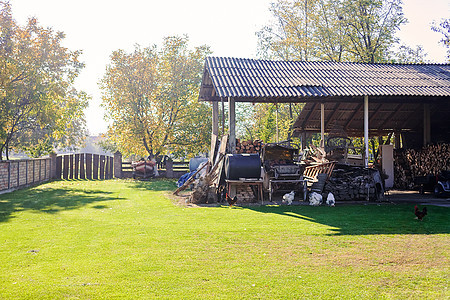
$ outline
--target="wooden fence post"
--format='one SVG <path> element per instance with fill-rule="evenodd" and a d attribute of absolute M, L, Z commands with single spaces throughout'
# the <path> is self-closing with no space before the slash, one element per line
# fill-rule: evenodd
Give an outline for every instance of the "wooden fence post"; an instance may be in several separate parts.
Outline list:
<path fill-rule="evenodd" d="M 56 179 L 57 177 L 57 156 L 55 152 L 53 152 L 49 154 L 50 160 L 50 179 Z"/>
<path fill-rule="evenodd" d="M 63 160 L 64 158 L 63 175 L 63 179 L 67 180 L 68 179 L 69 165 L 69 159 L 70 159 L 69 155 L 64 155 Z"/>
<path fill-rule="evenodd" d="M 172 178 L 174 177 L 173 166 L 173 161 L 172 159 L 168 159 L 166 162 L 166 177 L 168 178 Z"/>
<path fill-rule="evenodd" d="M 100 171 L 99 175 L 99 179 L 103 180 L 105 177 L 105 157 L 104 155 L 100 155 L 99 158 Z"/>
<path fill-rule="evenodd" d="M 90 180 L 91 178 L 92 180 L 92 154 L 88 153 L 87 155 L 86 153 L 86 178 Z"/>
<path fill-rule="evenodd" d="M 55 175 L 57 179 L 61 179 L 62 173 L 62 156 L 57 156 L 56 159 L 56 168 Z"/>
<path fill-rule="evenodd" d="M 85 166 L 84 153 L 81 153 L 80 156 L 80 179 L 84 179 L 86 178 L 85 173 Z"/>
<path fill-rule="evenodd" d="M 70 154 L 69 157 L 70 172 L 69 173 L 69 179 L 73 179 L 74 177 L 74 158 L 73 154 Z"/>
<path fill-rule="evenodd" d="M 117 178 L 122 178 L 122 154 L 118 151 L 114 153 L 114 157 L 113 161 L 114 165 L 114 177 Z"/>
<path fill-rule="evenodd" d="M 99 171 L 99 155 L 97 154 L 93 154 L 93 179 L 97 180 L 98 179 L 99 179 L 98 173 Z"/>
<path fill-rule="evenodd" d="M 74 178 L 77 179 L 79 178 L 79 170 L 80 160 L 80 156 L 79 154 L 75 154 L 75 159 L 74 174 Z"/>
<path fill-rule="evenodd" d="M 113 177 L 113 172 L 114 168 L 113 167 L 114 161 L 113 157 L 110 156 L 109 159 L 109 179 L 112 179 Z"/>

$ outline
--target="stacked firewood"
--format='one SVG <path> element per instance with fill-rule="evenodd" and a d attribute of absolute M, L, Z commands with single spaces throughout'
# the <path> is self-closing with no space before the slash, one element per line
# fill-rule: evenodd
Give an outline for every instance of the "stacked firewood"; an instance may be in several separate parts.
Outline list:
<path fill-rule="evenodd" d="M 256 198 L 251 187 L 249 186 L 237 186 L 236 194 L 237 200 L 238 198 L 238 203 L 249 203 L 256 202 Z"/>
<path fill-rule="evenodd" d="M 262 146 L 263 142 L 260 140 L 252 140 L 242 141 L 241 143 L 240 139 L 236 139 L 236 153 L 239 154 L 244 154 L 242 153 L 249 154 L 260 153 Z"/>
<path fill-rule="evenodd" d="M 394 152 L 394 187 L 402 189 L 414 189 L 414 177 L 439 174 L 442 170 L 450 170 L 450 144 L 437 144 L 435 145 L 429 145 L 419 150 L 409 149 L 399 149 Z"/>
<path fill-rule="evenodd" d="M 377 200 L 377 191 L 374 176 L 377 171 L 375 170 L 358 167 L 350 167 L 348 168 L 338 168 L 333 171 L 331 176 L 326 183 L 323 190 L 323 196 L 326 198 L 329 192 L 333 193 L 336 201 L 363 200 L 367 200 L 368 195 L 370 200 Z"/>

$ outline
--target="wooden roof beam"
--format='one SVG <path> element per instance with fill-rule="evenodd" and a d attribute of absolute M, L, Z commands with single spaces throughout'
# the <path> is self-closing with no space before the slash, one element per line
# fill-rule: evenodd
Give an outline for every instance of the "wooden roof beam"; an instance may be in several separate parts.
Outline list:
<path fill-rule="evenodd" d="M 377 108 L 375 110 L 371 117 L 369 119 L 369 123 L 371 123 L 373 121 L 380 111 L 383 105 L 384 104 L 379 104 Z"/>
<path fill-rule="evenodd" d="M 352 123 L 356 116 L 360 111 L 363 105 L 363 103 L 359 103 L 352 115 L 344 127 L 347 131 L 349 127 L 351 123 Z"/>
<path fill-rule="evenodd" d="M 394 116 L 403 108 L 404 104 L 405 103 L 400 103 L 402 104 L 398 104 L 396 109 L 392 112 L 389 115 L 383 122 L 380 126 L 381 130 L 389 121 L 391 121 Z"/>
<path fill-rule="evenodd" d="M 309 117 L 310 119 L 312 113 L 315 109 L 317 105 L 317 103 L 314 103 L 311 109 L 306 116 L 300 127 L 302 129 L 304 129 L 304 127 L 309 120 Z"/>
<path fill-rule="evenodd" d="M 331 115 L 325 125 L 325 129 L 328 128 L 331 122 L 334 121 L 336 115 L 339 110 L 341 103 L 342 102 L 338 102 L 335 106 Z"/>

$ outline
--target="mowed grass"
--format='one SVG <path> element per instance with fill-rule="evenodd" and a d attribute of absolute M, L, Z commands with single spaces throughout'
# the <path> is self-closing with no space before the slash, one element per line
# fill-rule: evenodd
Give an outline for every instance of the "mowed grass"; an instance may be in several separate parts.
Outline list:
<path fill-rule="evenodd" d="M 58 181 L 0 196 L 0 299 L 152 299 L 156 298 L 177 299 L 449 299 L 449 208 L 428 206 L 429 215 L 421 222 L 414 219 L 412 205 L 339 205 L 335 207 L 284 206 L 250 207 L 188 207 L 174 203 L 167 195 L 176 188 L 173 181 L 138 182 L 121 180 L 103 181 Z"/>

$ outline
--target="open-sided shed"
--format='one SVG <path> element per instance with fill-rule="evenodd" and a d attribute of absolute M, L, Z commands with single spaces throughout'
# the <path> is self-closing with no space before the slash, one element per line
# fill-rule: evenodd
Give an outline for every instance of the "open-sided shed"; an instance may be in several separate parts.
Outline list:
<path fill-rule="evenodd" d="M 339 125 L 350 134 L 364 136 L 366 145 L 366 165 L 368 160 L 368 142 L 369 134 L 378 134 L 389 132 L 422 131 L 424 145 L 430 142 L 432 130 L 450 137 L 450 64 L 377 64 L 330 62 L 278 61 L 215 57 L 207 57 L 205 64 L 202 83 L 198 100 L 213 102 L 213 134 L 218 134 L 218 102 L 227 100 L 229 108 L 229 124 L 231 149 L 234 149 L 235 135 L 235 102 L 253 102 L 278 103 L 297 102 L 306 103 L 295 124 L 297 132 L 321 132 L 323 140 L 324 133 Z"/>

